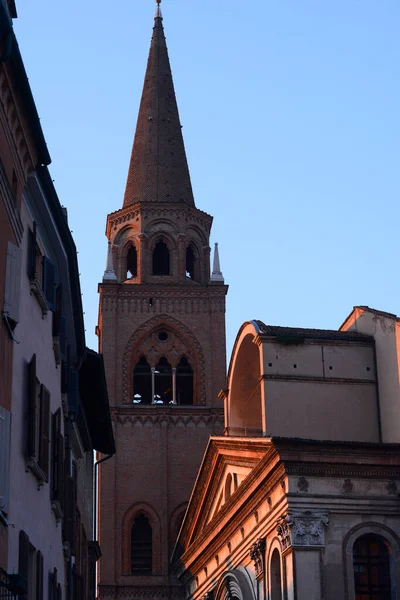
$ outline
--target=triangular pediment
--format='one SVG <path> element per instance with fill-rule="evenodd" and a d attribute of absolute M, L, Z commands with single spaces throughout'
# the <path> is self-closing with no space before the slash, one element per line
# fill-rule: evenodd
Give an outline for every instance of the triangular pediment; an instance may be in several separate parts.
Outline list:
<path fill-rule="evenodd" d="M 192 494 L 179 540 L 180 546 L 183 548 L 192 543 L 206 528 L 211 527 L 215 519 L 230 508 L 240 496 L 240 492 L 250 481 L 254 472 L 262 459 L 274 449 L 270 439 L 264 438 L 212 437 L 209 443 Z"/>

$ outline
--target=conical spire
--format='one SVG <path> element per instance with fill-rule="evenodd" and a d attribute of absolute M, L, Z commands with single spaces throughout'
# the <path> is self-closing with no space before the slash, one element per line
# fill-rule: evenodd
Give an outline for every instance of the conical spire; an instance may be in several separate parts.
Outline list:
<path fill-rule="evenodd" d="M 112 282 L 116 282 L 117 280 L 113 265 L 113 259 L 112 246 L 111 242 L 108 243 L 107 258 L 106 265 L 106 269 L 103 276 L 103 282 L 111 281 Z"/>
<path fill-rule="evenodd" d="M 224 278 L 220 268 L 220 261 L 219 256 L 218 243 L 215 243 L 213 262 L 213 268 L 211 277 L 211 281 L 220 282 L 224 283 Z"/>
<path fill-rule="evenodd" d="M 124 199 L 124 207 L 140 202 L 161 202 L 184 203 L 194 207 L 194 200 L 182 134 L 162 20 L 160 4 L 158 1 L 153 33 L 133 146 Z"/>

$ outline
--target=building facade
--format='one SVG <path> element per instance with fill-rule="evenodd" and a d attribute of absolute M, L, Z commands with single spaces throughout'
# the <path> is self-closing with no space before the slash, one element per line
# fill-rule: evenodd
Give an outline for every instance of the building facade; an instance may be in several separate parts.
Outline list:
<path fill-rule="evenodd" d="M 158 5 L 122 209 L 108 215 L 106 231 L 109 245 L 106 271 L 99 287 L 100 301 L 98 329 L 100 351 L 104 356 L 117 451 L 116 456 L 100 467 L 100 540 L 104 552 L 100 563 L 99 594 L 103 600 L 124 597 L 139 598 L 179 598 L 182 592 L 170 566 L 170 555 L 209 435 L 223 432 L 223 409 L 218 394 L 225 380 L 225 298 L 227 291 L 219 266 L 217 246 L 211 274 L 209 240 L 212 218 L 195 206 L 165 39 L 161 11 Z"/>
<path fill-rule="evenodd" d="M 86 348 L 76 248 L 68 225 L 66 208 L 61 207 L 47 165 L 51 162 L 12 25 L 16 12 L 13 0 L 0 0 L 0 298 L 3 306 L 0 330 L 0 596 L 11 599 L 17 595 L 28 600 L 94 599 L 95 595 L 95 565 L 100 555 L 94 516 L 94 449 L 109 456 L 115 452 L 102 357 Z"/>
<path fill-rule="evenodd" d="M 211 437 L 174 551 L 174 563 L 178 578 L 185 584 L 185 598 L 227 598 L 241 600 L 360 600 L 394 600 L 400 595 L 400 433 L 391 421 L 399 409 L 399 396 L 396 390 L 397 349 L 396 338 L 398 320 L 396 316 L 366 307 L 356 307 L 338 331 L 287 328 L 269 326 L 260 321 L 245 323 L 238 334 L 231 360 L 225 397 L 225 437 Z"/>

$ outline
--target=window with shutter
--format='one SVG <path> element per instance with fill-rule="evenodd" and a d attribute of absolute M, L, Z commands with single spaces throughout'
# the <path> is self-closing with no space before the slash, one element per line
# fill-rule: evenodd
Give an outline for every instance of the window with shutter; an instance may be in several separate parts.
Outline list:
<path fill-rule="evenodd" d="M 29 279 L 32 280 L 36 277 L 36 250 L 37 242 L 36 225 L 35 221 L 33 224 L 33 229 L 28 231 L 28 257 L 27 270 Z"/>
<path fill-rule="evenodd" d="M 43 555 L 39 550 L 36 554 L 36 600 L 43 600 Z"/>
<path fill-rule="evenodd" d="M 36 354 L 34 354 L 29 364 L 29 368 L 28 411 L 28 457 L 37 460 L 39 455 L 38 441 L 39 409 L 39 400 L 40 384 L 36 374 Z"/>
<path fill-rule="evenodd" d="M 49 480 L 50 436 L 50 392 L 43 384 L 41 385 L 36 375 L 36 355 L 34 354 L 29 364 L 28 406 L 28 449 L 27 470 L 29 470 L 37 477 L 40 486 Z"/>
<path fill-rule="evenodd" d="M 52 418 L 52 428 L 51 445 L 52 449 L 51 456 L 51 492 L 52 508 L 58 521 L 63 516 L 61 502 L 63 491 L 64 463 L 64 440 L 61 431 L 61 425 L 62 413 L 60 407 L 54 414 Z"/>
<path fill-rule="evenodd" d="M 28 589 L 28 584 L 29 562 L 29 538 L 25 531 L 21 530 L 19 534 L 19 552 L 18 571 L 20 575 L 24 578 L 24 583 L 27 591 Z M 25 600 L 25 595 L 20 595 L 19 598 L 21 600 Z"/>
<path fill-rule="evenodd" d="M 6 320 L 10 331 L 12 332 L 15 328 L 19 321 L 20 315 L 20 287 L 21 265 L 21 250 L 11 242 L 8 242 L 7 248 L 6 265 L 6 273 L 4 299 L 3 312 L 4 319 Z"/>
<path fill-rule="evenodd" d="M 65 480 L 65 499 L 64 508 L 63 531 L 64 540 L 69 542 L 71 551 L 75 552 L 75 521 L 76 503 L 75 482 L 73 477 L 67 476 Z"/>
<path fill-rule="evenodd" d="M 39 449 L 39 465 L 44 475 L 46 481 L 48 481 L 49 475 L 49 465 L 50 443 L 50 392 L 42 383 L 41 387 L 40 398 L 40 426 Z"/>
<path fill-rule="evenodd" d="M 48 307 L 51 311 L 55 311 L 56 307 L 56 271 L 55 264 L 49 259 L 45 256 L 43 256 L 43 290 L 45 297 L 47 301 Z"/>
<path fill-rule="evenodd" d="M 10 446 L 11 424 L 11 414 L 0 405 L 0 512 L 8 513 L 9 507 L 9 493 L 10 471 Z"/>

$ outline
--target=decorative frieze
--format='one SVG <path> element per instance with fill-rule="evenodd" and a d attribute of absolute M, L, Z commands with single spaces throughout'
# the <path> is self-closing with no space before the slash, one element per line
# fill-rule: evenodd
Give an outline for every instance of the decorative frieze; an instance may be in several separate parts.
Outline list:
<path fill-rule="evenodd" d="M 254 563 L 256 577 L 259 578 L 264 575 L 265 567 L 265 558 L 266 542 L 265 538 L 259 538 L 250 548 L 250 557 Z"/>
<path fill-rule="evenodd" d="M 277 533 L 281 540 L 284 551 L 291 546 L 324 546 L 325 542 L 325 528 L 329 522 L 327 513 L 319 513 L 307 511 L 303 513 L 289 513 L 280 517 L 277 523 Z"/>
<path fill-rule="evenodd" d="M 165 600 L 183 600 L 185 595 L 183 586 L 115 586 L 99 585 L 99 596 L 100 600 L 115 600 L 119 598 L 128 598 L 134 600 Z"/>
<path fill-rule="evenodd" d="M 222 414 L 172 414 L 162 413 L 158 412 L 142 414 L 116 414 L 112 414 L 112 421 L 121 425 L 142 426 L 150 425 L 155 426 L 181 426 L 188 427 L 192 426 L 199 427 L 214 427 L 218 428 L 222 431 L 224 423 L 224 418 Z"/>

